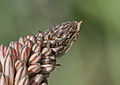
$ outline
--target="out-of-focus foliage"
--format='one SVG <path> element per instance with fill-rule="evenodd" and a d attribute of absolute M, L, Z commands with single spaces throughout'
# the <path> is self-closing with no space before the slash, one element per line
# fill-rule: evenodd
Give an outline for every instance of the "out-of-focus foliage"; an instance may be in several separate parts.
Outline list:
<path fill-rule="evenodd" d="M 68 53 L 59 59 L 58 58 L 58 63 L 62 64 L 62 67 L 57 67 L 56 69 L 51 75 L 49 79 L 49 85 L 120 85 L 120 38 L 119 40 L 120 34 L 120 5 L 120 0 L 0 0 L 0 44 L 8 44 L 11 40 L 15 41 L 16 39 L 17 41 L 20 36 L 24 36 L 28 34 L 33 34 L 40 30 L 43 31 L 48 28 L 50 28 L 52 24 L 53 25 L 59 24 L 66 21 L 76 21 L 83 20 L 83 22 L 80 35 L 78 40 Z"/>

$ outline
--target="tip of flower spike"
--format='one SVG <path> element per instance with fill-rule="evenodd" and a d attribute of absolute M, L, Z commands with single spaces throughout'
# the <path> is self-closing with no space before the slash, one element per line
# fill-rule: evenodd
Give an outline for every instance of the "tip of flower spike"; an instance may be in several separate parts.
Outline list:
<path fill-rule="evenodd" d="M 82 21 L 76 21 L 74 22 L 78 24 L 79 22 L 80 24 L 84 21 L 80 20 Z"/>
<path fill-rule="evenodd" d="M 82 21 L 78 21 L 82 23 L 84 21 L 80 20 Z"/>
<path fill-rule="evenodd" d="M 82 22 L 82 20 L 79 22 L 77 22 L 77 30 L 80 31 L 80 27 Z"/>

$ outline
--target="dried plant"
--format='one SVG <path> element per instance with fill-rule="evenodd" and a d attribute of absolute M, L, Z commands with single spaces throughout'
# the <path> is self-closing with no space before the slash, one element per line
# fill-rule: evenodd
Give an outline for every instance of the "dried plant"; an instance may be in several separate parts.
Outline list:
<path fill-rule="evenodd" d="M 60 25 L 58 25 L 53 28 L 49 29 L 44 32 L 39 32 L 35 35 L 28 35 L 25 37 L 20 37 L 18 42 L 10 42 L 9 46 L 1 45 L 0 48 L 0 85 L 48 85 L 47 79 L 49 76 L 50 72 L 52 72 L 58 64 L 56 64 L 56 58 L 63 55 L 64 54 L 70 49 L 73 44 L 77 39 L 80 31 L 80 28 L 81 22 L 67 22 Z"/>

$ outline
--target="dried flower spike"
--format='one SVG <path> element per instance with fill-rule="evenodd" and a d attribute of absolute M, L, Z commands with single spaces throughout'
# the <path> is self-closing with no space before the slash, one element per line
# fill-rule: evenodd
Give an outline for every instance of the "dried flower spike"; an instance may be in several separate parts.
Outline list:
<path fill-rule="evenodd" d="M 48 85 L 48 81 L 47 78 L 48 78 L 50 73 L 55 69 L 55 66 L 60 66 L 60 64 L 56 64 L 56 58 L 63 55 L 70 49 L 73 44 L 77 39 L 80 32 L 80 26 L 82 22 L 82 21 L 80 22 L 68 22 L 61 24 L 49 29 L 44 32 L 39 32 L 35 35 L 28 35 L 25 37 L 20 37 L 18 41 L 19 42 L 10 42 L 9 46 L 7 48 L 5 45 L 1 45 L 0 48 L 0 85 Z"/>

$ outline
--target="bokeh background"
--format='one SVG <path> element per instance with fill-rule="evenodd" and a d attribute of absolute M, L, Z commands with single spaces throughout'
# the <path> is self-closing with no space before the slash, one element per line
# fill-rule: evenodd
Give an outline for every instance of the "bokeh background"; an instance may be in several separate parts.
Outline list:
<path fill-rule="evenodd" d="M 43 31 L 57 24 L 68 21 L 78 21 L 83 20 L 83 23 L 81 28 L 81 32 L 78 40 L 70 50 L 69 52 L 62 57 L 57 60 L 58 63 L 62 65 L 61 67 L 56 67 L 55 71 L 51 73 L 50 77 L 49 78 L 49 85 L 120 85 L 120 0 L 0 0 L 0 44 L 4 44 L 8 45 L 10 41 L 16 41 L 21 36 L 25 36 L 28 34 L 33 34 L 38 33 L 36 32 L 40 30 Z"/>

